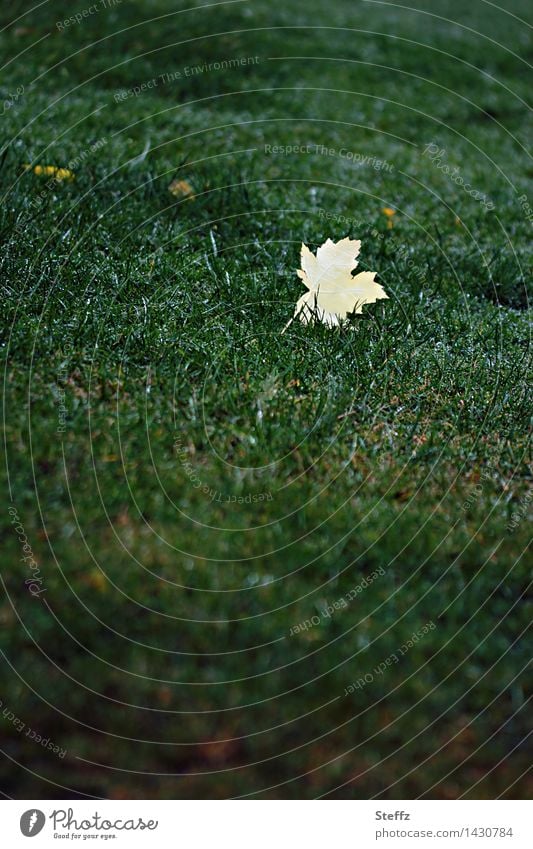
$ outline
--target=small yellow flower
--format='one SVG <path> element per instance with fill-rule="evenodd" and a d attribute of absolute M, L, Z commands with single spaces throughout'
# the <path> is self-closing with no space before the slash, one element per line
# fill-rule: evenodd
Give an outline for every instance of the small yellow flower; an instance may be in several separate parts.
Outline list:
<path fill-rule="evenodd" d="M 55 168 L 55 178 L 60 181 L 65 180 L 73 180 L 75 177 L 74 173 L 68 169 L 64 168 Z"/>
<path fill-rule="evenodd" d="M 168 187 L 170 192 L 176 197 L 186 198 L 192 200 L 195 198 L 194 191 L 191 185 L 185 180 L 180 180 L 174 179 Z"/>
<path fill-rule="evenodd" d="M 24 162 L 23 167 L 26 170 L 33 170 L 33 173 L 39 176 L 53 176 L 59 182 L 66 180 L 71 180 L 75 179 L 75 175 L 70 169 L 47 165 L 46 166 L 40 165 L 31 166 L 30 164 Z"/>
<path fill-rule="evenodd" d="M 387 225 L 388 229 L 392 229 L 393 225 L 393 216 L 396 215 L 396 210 L 390 207 L 382 207 L 382 211 L 387 218 Z"/>

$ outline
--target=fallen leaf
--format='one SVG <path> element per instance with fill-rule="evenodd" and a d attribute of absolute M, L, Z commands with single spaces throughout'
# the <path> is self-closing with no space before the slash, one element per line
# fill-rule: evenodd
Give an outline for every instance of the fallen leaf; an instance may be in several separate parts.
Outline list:
<path fill-rule="evenodd" d="M 86 575 L 84 579 L 84 583 L 97 590 L 100 592 L 106 592 L 108 588 L 108 582 L 105 576 L 100 569 L 95 568 Z"/>
<path fill-rule="evenodd" d="M 167 686 L 161 686 L 157 691 L 157 696 L 159 703 L 167 707 L 171 703 L 172 699 L 172 690 Z"/>
<path fill-rule="evenodd" d="M 330 326 L 336 326 L 352 312 L 360 314 L 364 305 L 388 297 L 382 286 L 373 281 L 377 272 L 361 272 L 354 277 L 351 272 L 357 265 L 356 259 L 360 250 L 360 241 L 347 237 L 335 243 L 329 238 L 317 251 L 316 257 L 304 243 L 301 249 L 301 269 L 296 272 L 309 290 L 297 302 L 293 319 L 297 317 L 305 324 L 318 320 Z"/>
<path fill-rule="evenodd" d="M 189 198 L 187 199 L 193 200 L 195 196 L 192 186 L 185 180 L 180 180 L 174 179 L 169 186 L 169 191 L 176 197 Z"/>

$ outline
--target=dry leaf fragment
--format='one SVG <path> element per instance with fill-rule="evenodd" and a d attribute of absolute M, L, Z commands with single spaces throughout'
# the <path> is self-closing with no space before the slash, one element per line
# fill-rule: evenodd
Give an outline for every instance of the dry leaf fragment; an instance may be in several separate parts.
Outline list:
<path fill-rule="evenodd" d="M 185 180 L 180 180 L 175 179 L 171 183 L 168 188 L 171 193 L 176 197 L 187 198 L 193 200 L 195 196 L 192 186 Z"/>
<path fill-rule="evenodd" d="M 106 592 L 108 589 L 108 582 L 106 576 L 99 568 L 95 568 L 88 573 L 83 579 L 84 583 L 100 592 Z"/>
<path fill-rule="evenodd" d="M 352 277 L 352 272 L 357 265 L 356 258 L 359 254 L 361 242 L 347 237 L 335 243 L 330 238 L 317 250 L 316 257 L 304 243 L 301 249 L 301 269 L 296 272 L 309 291 L 298 300 L 293 318 L 298 317 L 304 324 L 318 319 L 329 326 L 337 326 L 350 313 L 361 313 L 364 305 L 388 297 L 382 286 L 374 281 L 377 272 L 364 271 Z"/>

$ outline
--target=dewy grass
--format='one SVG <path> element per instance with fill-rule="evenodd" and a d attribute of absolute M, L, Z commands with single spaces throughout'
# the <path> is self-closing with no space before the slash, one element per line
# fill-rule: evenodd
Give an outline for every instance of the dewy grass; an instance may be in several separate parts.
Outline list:
<path fill-rule="evenodd" d="M 516 0 L 512 11 L 448 0 L 440 19 L 383 4 L 259 2 L 182 11 L 161 0 L 149 6 L 124 1 L 83 17 L 83 1 L 55 13 L 43 3 L 0 34 L 6 56 L 24 55 L 3 70 L 4 103 L 0 206 L 6 494 L 28 541 L 18 539 L 6 507 L 2 519 L 4 600 L 0 603 L 3 700 L 25 724 L 69 753 L 60 760 L 2 722 L 1 790 L 11 797 L 290 797 L 527 797 L 525 645 L 521 636 L 529 621 L 527 559 L 530 464 L 529 208 L 523 26 L 527 4 Z M 303 290 L 296 274 L 302 242 L 312 247 L 348 236 L 364 241 L 361 270 L 376 270 L 390 300 L 369 306 L 344 330 L 294 324 L 281 335 Z M 449 167 L 495 205 L 489 210 L 423 153 L 444 149 Z M 38 598 L 27 591 L 26 543 L 47 589 Z M 379 574 L 352 603 L 324 617 L 321 612 L 375 572 Z M 429 621 L 435 624 L 396 664 L 386 661 Z M 385 663 L 384 672 L 348 696 L 345 689 Z M 35 166 L 72 170 L 75 179 L 58 181 Z M 184 181 L 194 196 L 172 195 L 171 182 Z M 318 625 L 289 634 L 295 624 L 318 619 Z M 257 61 L 225 68 L 224 61 L 257 57 Z M 165 74 L 166 84 L 142 85 Z"/>

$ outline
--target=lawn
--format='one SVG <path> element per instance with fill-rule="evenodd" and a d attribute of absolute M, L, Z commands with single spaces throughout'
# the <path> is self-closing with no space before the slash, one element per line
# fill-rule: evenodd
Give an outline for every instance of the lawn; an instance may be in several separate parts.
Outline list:
<path fill-rule="evenodd" d="M 13 798 L 523 798 L 528 796 L 530 688 L 526 631 L 531 619 L 528 515 L 531 511 L 530 377 L 531 161 L 528 153 L 532 47 L 526 0 L 506 0 L 504 9 L 483 0 L 417 0 L 418 7 L 360 0 L 193 3 L 98 0 L 33 4 L 23 0 L 2 8 L 1 268 L 4 447 L 3 467 L 0 732 L 0 790 Z M 339 329 L 288 322 L 304 289 L 296 274 L 302 241 L 312 248 L 348 236 L 361 239 L 360 269 L 375 270 L 388 295 Z"/>

